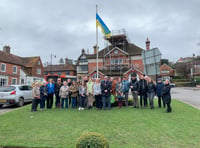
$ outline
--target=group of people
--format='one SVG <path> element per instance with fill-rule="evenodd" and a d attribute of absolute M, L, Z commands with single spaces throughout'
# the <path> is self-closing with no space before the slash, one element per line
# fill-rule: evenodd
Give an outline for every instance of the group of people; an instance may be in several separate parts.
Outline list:
<path fill-rule="evenodd" d="M 111 76 L 109 80 L 106 75 L 103 80 L 97 78 L 94 82 L 90 77 L 89 82 L 86 76 L 83 81 L 72 81 L 69 79 L 66 81 L 61 82 L 61 78 L 57 79 L 57 83 L 54 83 L 52 79 L 49 80 L 48 83 L 44 82 L 41 87 L 37 81 L 35 84 L 35 86 L 32 91 L 33 95 L 32 108 L 32 112 L 36 112 L 38 104 L 40 104 L 40 110 L 44 110 L 45 108 L 50 109 L 52 108 L 53 102 L 55 102 L 55 108 L 68 109 L 69 107 L 74 108 L 78 108 L 78 110 L 83 110 L 87 107 L 90 110 L 93 106 L 94 101 L 95 103 L 96 110 L 105 109 L 111 110 L 111 98 L 117 99 L 118 103 L 118 107 L 121 108 L 123 107 L 123 102 L 125 102 L 125 106 L 128 106 L 129 102 L 128 103 L 129 91 L 131 90 L 133 101 L 133 108 L 148 108 L 148 99 L 149 101 L 150 109 L 154 109 L 154 97 L 157 96 L 158 98 L 158 107 L 161 107 L 161 103 L 162 101 L 163 107 L 167 106 L 166 112 L 171 112 L 171 97 L 170 92 L 171 86 L 170 88 L 169 80 L 165 80 L 165 85 L 160 78 L 159 78 L 157 83 L 152 80 L 152 78 L 142 75 L 140 75 L 140 80 L 137 80 L 136 74 L 132 74 L 131 81 L 128 81 L 127 77 L 126 77 L 115 79 Z M 140 96 L 140 103 L 138 100 L 138 96 Z M 53 100 L 55 95 L 55 101 Z"/>

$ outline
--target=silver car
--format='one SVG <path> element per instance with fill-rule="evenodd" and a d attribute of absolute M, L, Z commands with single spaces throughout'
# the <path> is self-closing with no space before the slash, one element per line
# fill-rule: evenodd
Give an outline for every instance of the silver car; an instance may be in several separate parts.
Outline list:
<path fill-rule="evenodd" d="M 15 104 L 20 107 L 24 105 L 24 102 L 28 102 L 32 101 L 32 87 L 28 85 L 7 85 L 9 86 L 4 86 L 0 87 L 0 107 L 4 105 L 5 104 L 9 105 L 10 104 Z"/>

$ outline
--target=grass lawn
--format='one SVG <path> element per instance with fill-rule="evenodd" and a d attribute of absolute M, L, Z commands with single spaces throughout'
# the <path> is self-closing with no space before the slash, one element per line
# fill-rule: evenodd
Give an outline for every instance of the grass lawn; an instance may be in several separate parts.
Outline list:
<path fill-rule="evenodd" d="M 81 134 L 87 131 L 101 133 L 109 140 L 111 148 L 155 147 L 187 147 L 200 147 L 200 111 L 183 103 L 173 100 L 172 105 L 173 113 L 165 113 L 163 108 L 157 108 L 157 100 L 155 100 L 155 104 L 156 108 L 154 110 L 146 109 L 135 109 L 131 107 L 119 109 L 116 107 L 109 111 L 98 111 L 94 109 L 90 110 L 79 111 L 76 109 L 71 109 L 67 110 L 63 109 L 55 109 L 40 111 L 34 113 L 30 112 L 30 105 L 8 113 L 0 115 L 0 146 L 15 146 L 38 147 L 58 147 L 73 148 Z"/>

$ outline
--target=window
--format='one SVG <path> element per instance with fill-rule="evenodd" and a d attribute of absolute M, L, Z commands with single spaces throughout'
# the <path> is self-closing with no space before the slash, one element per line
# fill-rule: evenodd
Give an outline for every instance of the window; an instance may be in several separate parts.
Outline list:
<path fill-rule="evenodd" d="M 37 68 L 37 74 L 40 75 L 41 75 L 41 69 Z"/>
<path fill-rule="evenodd" d="M 17 84 L 17 78 L 12 78 L 12 83 L 10 84 L 15 85 Z"/>
<path fill-rule="evenodd" d="M 82 65 L 80 66 L 79 67 L 79 71 L 88 71 L 88 65 Z"/>
<path fill-rule="evenodd" d="M 38 65 L 40 65 L 40 61 L 38 61 Z"/>
<path fill-rule="evenodd" d="M 92 79 L 96 79 L 97 77 L 97 73 L 96 73 L 92 75 Z M 98 78 L 100 78 L 100 75 L 98 73 Z"/>
<path fill-rule="evenodd" d="M 44 75 L 48 75 L 48 71 L 47 73 L 45 70 Z"/>
<path fill-rule="evenodd" d="M 1 72 L 6 72 L 6 64 L 2 63 L 1 66 Z"/>
<path fill-rule="evenodd" d="M 80 63 L 87 63 L 87 59 L 80 59 Z"/>
<path fill-rule="evenodd" d="M 5 78 L 0 77 L 0 86 L 3 86 L 8 84 L 7 81 L 8 83 L 8 79 L 6 78 Z"/>
<path fill-rule="evenodd" d="M 123 62 L 123 60 L 121 59 L 111 59 L 110 62 L 112 64 L 122 64 Z"/>
<path fill-rule="evenodd" d="M 54 72 L 50 72 L 50 74 L 54 74 Z"/>
<path fill-rule="evenodd" d="M 66 71 L 66 75 L 70 75 L 70 71 L 68 71 L 70 70 Z"/>
<path fill-rule="evenodd" d="M 61 76 L 61 72 L 57 72 L 58 75 Z"/>
<path fill-rule="evenodd" d="M 17 74 L 17 66 L 13 66 L 13 73 L 16 74 Z"/>
<path fill-rule="evenodd" d="M 21 82 L 21 84 L 25 84 L 25 81 L 22 77 Z"/>
<path fill-rule="evenodd" d="M 170 73 L 169 70 L 164 70 L 160 72 L 163 74 L 169 74 Z"/>

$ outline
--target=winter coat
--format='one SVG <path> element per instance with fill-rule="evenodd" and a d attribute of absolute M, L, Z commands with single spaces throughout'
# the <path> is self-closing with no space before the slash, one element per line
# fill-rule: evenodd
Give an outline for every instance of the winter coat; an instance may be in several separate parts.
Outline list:
<path fill-rule="evenodd" d="M 101 83 L 94 83 L 93 88 L 93 93 L 94 95 L 101 94 Z"/>
<path fill-rule="evenodd" d="M 40 87 L 40 95 L 41 99 L 45 99 L 46 96 L 47 98 L 47 87 L 43 85 Z"/>
<path fill-rule="evenodd" d="M 110 81 L 107 80 L 106 82 L 105 80 L 101 82 L 101 86 L 102 96 L 103 96 L 107 97 L 111 95 L 110 90 L 111 92 L 111 85 Z M 107 92 L 104 91 L 107 90 Z"/>
<path fill-rule="evenodd" d="M 79 88 L 79 93 L 81 97 L 82 93 L 85 97 L 86 96 L 87 90 L 86 86 L 84 87 L 80 85 Z"/>
<path fill-rule="evenodd" d="M 36 85 L 32 90 L 32 95 L 33 99 L 37 97 L 40 97 L 40 87 L 36 87 Z M 41 98 L 36 98 L 39 99 Z"/>
<path fill-rule="evenodd" d="M 55 94 L 59 94 L 60 90 L 60 89 L 63 85 L 64 84 L 60 84 L 56 83 L 55 86 Z"/>
<path fill-rule="evenodd" d="M 93 82 L 90 82 L 90 80 L 87 84 L 87 95 L 92 94 L 93 94 Z"/>
<path fill-rule="evenodd" d="M 53 95 L 55 91 L 55 87 L 54 83 L 50 83 L 52 84 L 48 83 L 47 86 L 48 94 L 52 93 Z"/>
<path fill-rule="evenodd" d="M 142 79 L 140 79 L 139 84 L 139 90 L 140 94 L 144 94 L 147 93 L 148 89 L 146 80 Z"/>
<path fill-rule="evenodd" d="M 113 80 L 111 84 L 111 93 L 112 95 L 116 95 L 116 82 L 117 84 L 116 80 Z"/>
<path fill-rule="evenodd" d="M 125 80 L 124 81 L 123 79 L 122 84 L 123 82 L 124 92 L 129 92 L 130 85 L 129 81 Z"/>
<path fill-rule="evenodd" d="M 132 85 L 131 91 L 139 91 L 139 81 L 137 81 L 137 79 L 132 80 L 134 79 L 132 79 L 130 83 L 130 88 Z"/>
<path fill-rule="evenodd" d="M 149 82 L 151 83 L 148 83 L 148 93 L 155 93 L 156 91 L 156 87 L 154 83 L 153 82 Z"/>
<path fill-rule="evenodd" d="M 156 95 L 159 97 L 163 96 L 162 95 L 163 88 L 164 86 L 163 82 L 159 82 L 161 83 L 157 83 L 156 88 Z"/>
<path fill-rule="evenodd" d="M 78 96 L 78 86 L 77 85 L 73 85 L 73 83 L 69 88 L 70 93 L 71 91 L 71 97 L 73 97 L 73 98 Z"/>
<path fill-rule="evenodd" d="M 124 97 L 125 89 L 123 82 L 117 82 L 116 87 L 117 98 L 123 98 Z"/>
<path fill-rule="evenodd" d="M 59 95 L 61 98 L 67 98 L 69 90 L 69 86 L 66 85 L 65 87 L 64 85 L 60 88 Z"/>
<path fill-rule="evenodd" d="M 162 92 L 164 102 L 167 104 L 167 103 L 171 103 L 171 93 L 170 95 L 171 86 L 169 84 L 165 84 Z"/>

